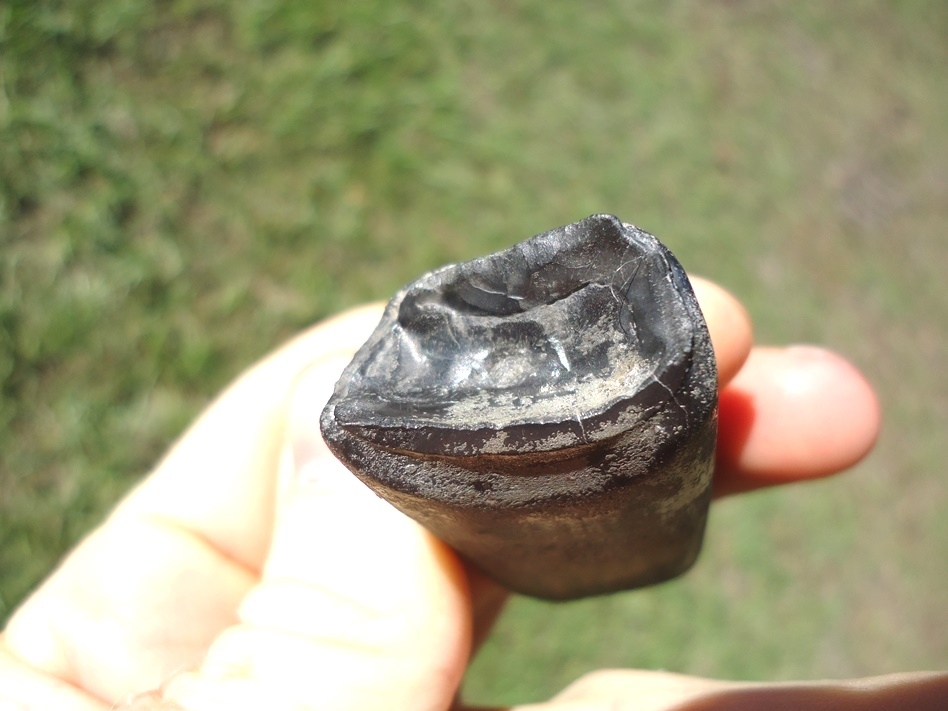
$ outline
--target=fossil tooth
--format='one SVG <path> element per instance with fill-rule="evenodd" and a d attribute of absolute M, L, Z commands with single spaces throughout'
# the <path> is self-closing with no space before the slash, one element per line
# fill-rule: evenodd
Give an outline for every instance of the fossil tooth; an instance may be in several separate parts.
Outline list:
<path fill-rule="evenodd" d="M 504 251 L 430 272 L 395 294 L 379 325 L 343 373 L 320 419 L 323 435 L 334 454 L 378 494 L 421 523 L 502 584 L 518 592 L 551 599 L 567 599 L 652 584 L 677 575 L 692 565 L 700 549 L 709 502 L 717 417 L 717 373 L 708 331 L 685 273 L 675 257 L 655 237 L 609 215 L 598 215 L 538 235 Z"/>

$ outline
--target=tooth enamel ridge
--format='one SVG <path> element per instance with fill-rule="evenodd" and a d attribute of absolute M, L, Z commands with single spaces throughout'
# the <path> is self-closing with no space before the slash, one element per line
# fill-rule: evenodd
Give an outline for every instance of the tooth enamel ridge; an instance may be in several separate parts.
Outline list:
<path fill-rule="evenodd" d="M 375 491 L 434 532 L 500 582 L 528 594 L 560 600 L 644 585 L 674 576 L 691 565 L 699 550 L 707 509 L 716 430 L 717 374 L 707 329 L 685 273 L 673 255 L 655 237 L 609 215 L 598 215 L 546 232 L 496 254 L 432 271 L 396 293 L 377 328 L 344 372 L 321 419 L 324 436 L 335 455 Z"/>

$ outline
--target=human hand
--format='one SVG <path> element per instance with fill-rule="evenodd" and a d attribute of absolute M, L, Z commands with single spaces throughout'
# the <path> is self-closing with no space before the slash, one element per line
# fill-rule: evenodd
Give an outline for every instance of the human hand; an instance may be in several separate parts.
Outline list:
<path fill-rule="evenodd" d="M 378 306 L 349 313 L 308 331 L 245 374 L 209 408 L 152 473 L 12 617 L 0 646 L 0 707 L 102 711 L 148 688 L 162 693 L 139 698 L 135 707 L 206 709 L 445 709 L 450 706 L 474 645 L 485 633 L 504 600 L 504 591 L 466 567 L 449 549 L 365 488 L 328 453 L 318 432 L 318 415 L 339 372 L 379 319 Z M 721 494 L 829 474 L 853 464 L 870 448 L 878 427 L 878 409 L 870 388 L 850 364 L 817 349 L 752 349 L 751 329 L 743 309 L 720 288 L 694 280 L 717 353 L 722 386 L 719 454 L 714 489 Z M 543 709 L 601 708 L 589 684 L 563 692 L 588 694 L 582 701 L 559 698 Z"/>

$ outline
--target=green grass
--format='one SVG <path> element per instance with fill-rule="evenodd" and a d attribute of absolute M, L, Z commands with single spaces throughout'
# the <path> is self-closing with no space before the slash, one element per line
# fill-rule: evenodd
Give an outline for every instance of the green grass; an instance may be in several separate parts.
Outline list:
<path fill-rule="evenodd" d="M 474 3 L 245 1 L 6 1 L 0 13 L 0 620 L 62 554 L 144 472 L 207 399 L 245 366 L 308 323 L 362 300 L 383 298 L 427 268 L 483 253 L 593 212 L 611 211 L 660 235 L 689 269 L 721 281 L 747 301 L 762 341 L 816 340 L 848 353 L 877 383 L 888 415 L 881 447 L 857 472 L 836 481 L 727 502 L 714 512 L 706 553 L 693 574 L 660 588 L 558 606 L 516 599 L 476 664 L 467 689 L 481 700 L 539 699 L 598 665 L 638 666 L 753 679 L 862 674 L 947 665 L 948 532 L 943 433 L 948 417 L 948 296 L 942 274 L 948 262 L 948 83 L 948 6 L 938 2 L 763 3 L 729 2 Z"/>

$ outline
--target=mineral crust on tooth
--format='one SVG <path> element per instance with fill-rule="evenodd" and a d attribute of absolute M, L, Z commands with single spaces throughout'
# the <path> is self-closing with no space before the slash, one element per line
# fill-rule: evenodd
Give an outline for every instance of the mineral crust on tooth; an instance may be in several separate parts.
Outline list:
<path fill-rule="evenodd" d="M 429 529 L 496 580 L 518 592 L 550 599 L 568 599 L 652 584 L 678 575 L 692 564 L 700 549 L 709 501 L 716 429 L 717 374 L 708 331 L 685 273 L 675 257 L 655 237 L 609 215 L 598 215 L 536 236 L 501 252 L 430 272 L 394 295 L 379 325 L 343 373 L 320 419 L 323 435 L 335 456 L 378 494 Z"/>

